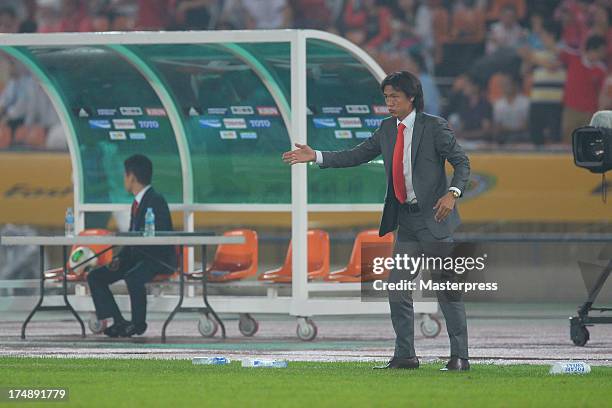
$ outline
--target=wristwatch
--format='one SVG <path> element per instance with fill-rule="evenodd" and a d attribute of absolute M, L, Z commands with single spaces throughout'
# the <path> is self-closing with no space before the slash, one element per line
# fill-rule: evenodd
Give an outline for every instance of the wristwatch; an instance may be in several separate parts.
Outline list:
<path fill-rule="evenodd" d="M 457 199 L 461 196 L 460 195 L 457 191 L 453 190 L 449 190 L 452 194 L 455 199 Z"/>

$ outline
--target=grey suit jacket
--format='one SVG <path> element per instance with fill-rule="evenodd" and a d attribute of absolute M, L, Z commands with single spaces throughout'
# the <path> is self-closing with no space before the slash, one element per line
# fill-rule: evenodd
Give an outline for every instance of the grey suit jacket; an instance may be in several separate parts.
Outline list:
<path fill-rule="evenodd" d="M 464 192 L 470 175 L 470 161 L 456 140 L 453 132 L 443 118 L 420 112 L 416 114 L 413 133 L 411 157 L 412 161 L 412 180 L 417 200 L 425 217 L 426 223 L 433 236 L 439 239 L 449 237 L 461 222 L 456 206 L 450 215 L 442 222 L 435 222 L 433 207 L 439 198 L 446 194 L 449 186 L 445 175 L 445 163 L 446 159 L 454 167 L 454 174 L 450 185 Z M 400 204 L 395 196 L 392 178 L 392 160 L 397 134 L 397 122 L 395 117 L 384 118 L 379 127 L 371 137 L 350 150 L 338 151 L 323 151 L 321 168 L 353 167 L 370 161 L 382 153 L 387 179 L 387 189 L 379 233 L 380 237 L 398 228 L 398 219 Z"/>

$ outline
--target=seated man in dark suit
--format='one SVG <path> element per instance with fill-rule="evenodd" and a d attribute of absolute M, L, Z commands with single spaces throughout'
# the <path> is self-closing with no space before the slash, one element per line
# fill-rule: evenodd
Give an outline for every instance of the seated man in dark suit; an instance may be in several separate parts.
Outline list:
<path fill-rule="evenodd" d="M 170 267 L 175 268 L 177 261 L 174 246 L 136 246 L 132 247 L 124 247 L 109 265 L 94 270 L 88 274 L 88 281 L 98 320 L 113 318 L 114 323 L 103 332 L 110 337 L 126 337 L 143 334 L 146 330 L 146 309 L 147 297 L 145 284 L 153 279 L 159 273 L 171 273 Z M 155 191 L 151 185 L 153 169 L 151 161 L 143 155 L 133 155 L 124 161 L 125 174 L 124 181 L 126 190 L 135 196 L 131 210 L 130 231 L 144 231 L 145 215 L 148 208 L 153 210 L 155 217 L 155 231 L 173 231 L 169 208 L 164 197 Z M 125 321 L 108 286 L 123 278 L 126 282 L 131 301 L 132 321 Z"/>

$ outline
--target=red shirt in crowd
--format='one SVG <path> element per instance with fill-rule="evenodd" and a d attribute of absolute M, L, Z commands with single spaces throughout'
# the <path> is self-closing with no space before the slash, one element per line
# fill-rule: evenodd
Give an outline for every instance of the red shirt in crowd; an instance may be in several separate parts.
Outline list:
<path fill-rule="evenodd" d="M 138 0 L 138 9 L 137 28 L 144 30 L 162 30 L 167 28 L 170 23 L 170 15 L 169 11 L 176 1 L 170 0 Z"/>
<path fill-rule="evenodd" d="M 606 68 L 604 64 L 600 62 L 589 62 L 586 58 L 576 51 L 565 50 L 560 53 L 560 59 L 567 67 L 567 79 L 565 84 L 563 101 L 565 106 L 580 112 L 595 112 L 598 108 L 598 100 L 599 94 L 606 76 Z"/>

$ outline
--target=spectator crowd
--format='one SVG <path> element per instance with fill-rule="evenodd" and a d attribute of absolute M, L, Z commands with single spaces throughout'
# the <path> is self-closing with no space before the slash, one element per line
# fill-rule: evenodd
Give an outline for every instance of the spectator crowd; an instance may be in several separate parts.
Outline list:
<path fill-rule="evenodd" d="M 323 30 L 343 36 L 363 48 L 375 58 L 387 72 L 404 69 L 419 74 L 425 95 L 425 111 L 446 117 L 460 138 L 475 145 L 568 146 L 573 128 L 588 124 L 594 111 L 612 109 L 612 0 L 221 0 L 3 0 L 0 4 L 0 33 L 156 30 L 209 30 L 307 28 Z M 62 148 L 59 121 L 44 93 L 26 70 L 8 56 L 0 59 L 0 149 L 21 144 Z"/>

